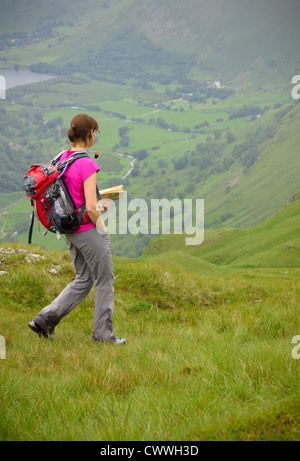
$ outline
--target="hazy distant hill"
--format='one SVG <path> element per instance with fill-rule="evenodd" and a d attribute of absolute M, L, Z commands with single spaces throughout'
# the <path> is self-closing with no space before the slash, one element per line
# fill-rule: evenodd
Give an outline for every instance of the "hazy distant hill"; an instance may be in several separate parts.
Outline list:
<path fill-rule="evenodd" d="M 125 78 L 133 77 L 139 79 L 184 79 L 193 68 L 195 76 L 199 71 L 210 70 L 225 83 L 234 80 L 236 84 L 255 81 L 266 84 L 289 85 L 292 74 L 296 73 L 300 55 L 298 22 L 300 7 L 298 0 L 209 0 L 190 0 L 183 2 L 179 0 L 88 0 L 84 2 L 65 0 L 42 1 L 4 0 L 1 4 L 0 30 L 5 47 L 14 44 L 18 39 L 24 43 L 35 40 L 48 40 L 47 59 L 33 62 L 35 70 L 53 70 L 60 73 L 68 73 L 79 66 L 95 78 L 112 77 L 120 81 Z"/>

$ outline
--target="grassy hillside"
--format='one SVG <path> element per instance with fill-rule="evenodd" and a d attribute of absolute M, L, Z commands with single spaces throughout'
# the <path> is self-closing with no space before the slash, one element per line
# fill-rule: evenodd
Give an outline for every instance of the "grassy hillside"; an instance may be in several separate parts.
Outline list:
<path fill-rule="evenodd" d="M 26 324 L 66 286 L 75 276 L 69 253 L 42 250 L 38 247 L 14 243 L 1 245 L 0 298 L 0 335 L 6 339 L 6 360 L 2 360 L 0 369 L 2 413 L 0 428 L 0 440 L 94 440 L 101 441 L 252 440 L 299 440 L 299 365 L 292 340 L 299 332 L 298 312 L 300 287 L 299 282 L 299 219 L 300 201 L 298 192 L 291 200 L 289 205 L 253 229 L 223 229 L 206 232 L 204 243 L 198 247 L 185 247 L 182 236 L 164 236 L 153 241 L 139 260 L 114 257 L 115 288 L 114 330 L 116 334 L 128 338 L 127 346 L 97 345 L 91 342 L 93 318 L 94 288 L 82 303 L 56 327 L 54 341 L 39 339 Z"/>
<path fill-rule="evenodd" d="M 141 258 L 146 261 L 148 257 L 153 258 L 158 262 L 162 261 L 166 263 L 179 264 L 189 270 L 203 273 L 226 271 L 228 267 L 233 268 L 249 267 L 256 268 L 298 268 L 300 259 L 299 215 L 300 209 L 300 200 L 292 201 L 278 212 L 253 228 L 243 229 L 234 229 L 206 230 L 203 244 L 196 246 L 185 246 L 185 235 L 166 235 L 152 241 Z"/>
<path fill-rule="evenodd" d="M 1 276 L 0 333 L 6 340 L 6 360 L 1 360 L 1 411 L 0 440 L 88 440 L 107 441 L 158 440 L 163 441 L 194 440 L 299 440 L 299 363 L 292 355 L 292 338 L 298 333 L 299 269 L 232 269 L 208 271 L 209 263 L 203 263 L 204 273 L 198 274 L 152 260 L 137 263 L 123 258 L 114 258 L 115 284 L 115 302 L 114 325 L 115 333 L 128 338 L 128 345 L 120 347 L 92 344 L 91 339 L 93 316 L 93 293 L 59 324 L 55 333 L 55 341 L 40 340 L 26 325 L 43 306 L 49 303 L 75 275 L 67 252 L 54 252 L 19 244 L 4 244 L 1 248 Z M 54 266 L 59 270 L 57 275 L 49 272 Z M 32 251 L 45 259 L 30 256 Z"/>

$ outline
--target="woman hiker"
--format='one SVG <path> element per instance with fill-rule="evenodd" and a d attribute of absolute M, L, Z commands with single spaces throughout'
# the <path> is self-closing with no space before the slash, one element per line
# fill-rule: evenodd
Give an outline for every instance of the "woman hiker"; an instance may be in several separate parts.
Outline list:
<path fill-rule="evenodd" d="M 108 342 L 120 346 L 128 341 L 124 338 L 118 338 L 114 335 L 112 318 L 114 307 L 114 279 L 110 240 L 100 212 L 97 208 L 96 184 L 96 175 L 100 169 L 94 160 L 88 157 L 79 159 L 70 165 L 64 174 L 64 180 L 75 203 L 76 207 L 81 207 L 85 199 L 89 222 L 81 225 L 74 233 L 65 235 L 69 248 L 76 275 L 75 280 L 68 285 L 51 304 L 42 309 L 38 314 L 28 325 L 38 335 L 47 338 L 53 336 L 55 328 L 62 318 L 70 312 L 81 302 L 86 298 L 92 287 L 95 283 L 95 303 L 93 333 L 93 340 L 97 342 Z M 88 149 L 93 145 L 98 128 L 98 124 L 95 119 L 85 114 L 79 114 L 72 119 L 69 130 L 68 135 L 73 147 L 61 155 L 60 162 L 71 156 L 74 152 Z M 102 231 L 98 232 L 96 225 L 100 224 Z"/>

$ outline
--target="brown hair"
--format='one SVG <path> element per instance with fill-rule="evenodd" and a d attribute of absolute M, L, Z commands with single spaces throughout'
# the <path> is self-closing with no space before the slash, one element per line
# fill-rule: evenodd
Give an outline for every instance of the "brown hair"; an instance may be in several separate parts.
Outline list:
<path fill-rule="evenodd" d="M 79 141 L 83 141 L 85 144 L 91 137 L 91 130 L 95 130 L 98 131 L 98 124 L 96 120 L 92 117 L 88 115 L 84 114 L 78 114 L 71 120 L 70 127 L 68 131 L 68 136 L 69 140 L 73 143 Z"/>

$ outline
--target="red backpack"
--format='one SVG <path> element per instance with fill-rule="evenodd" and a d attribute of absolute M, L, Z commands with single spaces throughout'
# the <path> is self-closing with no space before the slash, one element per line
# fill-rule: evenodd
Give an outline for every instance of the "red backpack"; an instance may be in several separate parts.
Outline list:
<path fill-rule="evenodd" d="M 61 152 L 50 164 L 35 164 L 30 169 L 23 177 L 23 187 L 27 196 L 31 199 L 31 203 L 34 207 L 28 238 L 28 243 L 31 243 L 34 220 L 34 213 L 46 230 L 44 234 L 48 231 L 55 233 L 59 239 L 61 234 L 66 234 L 71 233 L 79 229 L 80 225 L 91 222 L 86 210 L 85 201 L 80 208 L 76 208 L 74 201 L 69 192 L 66 184 L 63 179 L 63 175 L 67 168 L 75 161 L 81 158 L 90 157 L 85 153 L 81 151 L 75 153 L 60 163 Z M 96 192 L 99 199 L 101 198 L 97 186 Z"/>

